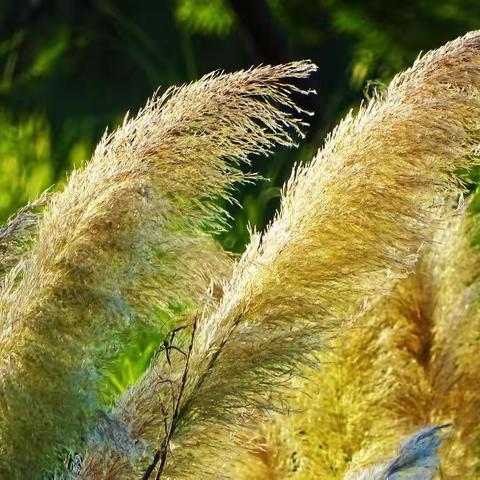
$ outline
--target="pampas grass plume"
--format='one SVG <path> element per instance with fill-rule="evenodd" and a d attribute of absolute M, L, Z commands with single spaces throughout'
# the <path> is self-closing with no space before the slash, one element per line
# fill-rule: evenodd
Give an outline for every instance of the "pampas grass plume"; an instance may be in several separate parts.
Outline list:
<path fill-rule="evenodd" d="M 87 165 L 71 175 L 64 190 L 51 197 L 41 216 L 35 242 L 28 254 L 5 277 L 0 294 L 0 477 L 9 479 L 42 478 L 57 462 L 66 448 L 78 451 L 99 406 L 96 394 L 99 372 L 97 368 L 138 321 L 152 322 L 152 309 L 156 306 L 167 309 L 171 302 L 183 302 L 193 307 L 198 304 L 211 280 L 225 277 L 231 266 L 230 258 L 211 240 L 206 231 L 217 231 L 223 227 L 224 217 L 215 200 L 218 196 L 228 198 L 233 183 L 250 179 L 237 168 L 253 155 L 269 153 L 275 144 L 293 145 L 292 134 L 301 130 L 300 111 L 290 97 L 293 90 L 292 80 L 307 77 L 315 68 L 310 62 L 298 62 L 276 67 L 267 66 L 231 74 L 211 74 L 194 83 L 171 89 L 161 96 L 155 95 L 135 118 L 127 118 L 115 132 L 105 135 Z"/>

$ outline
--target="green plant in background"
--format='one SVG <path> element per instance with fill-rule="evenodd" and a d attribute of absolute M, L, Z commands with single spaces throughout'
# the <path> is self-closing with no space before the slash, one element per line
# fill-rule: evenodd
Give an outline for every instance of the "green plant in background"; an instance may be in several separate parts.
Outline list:
<path fill-rule="evenodd" d="M 155 319 L 156 329 L 139 326 L 125 343 L 123 347 L 119 350 L 106 369 L 102 396 L 105 404 L 110 405 L 119 394 L 123 393 L 140 378 L 156 355 L 158 355 L 165 346 L 165 342 L 175 325 L 174 318 L 181 318 L 188 309 L 187 305 L 177 304 L 169 304 L 167 310 L 153 309 L 152 315 Z"/>
<path fill-rule="evenodd" d="M 188 30 L 194 33 L 198 32 L 203 33 L 219 35 L 224 35 L 231 31 L 234 21 L 234 17 L 228 6 L 228 2 L 224 0 L 177 0 L 176 5 L 176 17 L 180 23 L 184 25 Z"/>
<path fill-rule="evenodd" d="M 152 329 L 140 329 L 135 333 L 134 338 L 130 338 L 127 347 L 122 351 L 119 359 L 109 366 L 106 375 L 108 382 L 105 389 L 105 398 L 108 403 L 112 402 L 117 395 L 123 393 L 127 388 L 135 383 L 141 376 L 147 368 L 158 349 L 162 344 L 168 333 L 173 327 L 170 316 L 163 314 L 163 318 L 159 320 L 159 324 L 164 326 L 158 333 L 152 333 Z"/>
<path fill-rule="evenodd" d="M 51 144 L 49 127 L 45 119 L 39 116 L 33 116 L 22 119 L 15 122 L 5 114 L 0 116 L 0 129 L 2 137 L 0 143 L 0 221 L 4 222 L 10 214 L 31 200 L 36 198 L 39 194 L 52 184 L 53 174 L 51 162 Z"/>

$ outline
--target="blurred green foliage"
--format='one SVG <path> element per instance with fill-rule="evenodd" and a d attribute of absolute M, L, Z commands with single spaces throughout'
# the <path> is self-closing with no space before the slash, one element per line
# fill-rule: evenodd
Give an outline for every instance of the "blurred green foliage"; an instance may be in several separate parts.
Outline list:
<path fill-rule="evenodd" d="M 187 30 L 193 33 L 202 33 L 216 35 L 224 35 L 231 31 L 234 21 L 234 17 L 226 0 L 178 0 L 176 3 L 175 15 L 181 25 L 184 25 Z"/>
<path fill-rule="evenodd" d="M 131 339 L 124 351 L 122 351 L 117 360 L 112 363 L 106 371 L 103 394 L 103 398 L 107 404 L 111 403 L 117 394 L 122 393 L 139 378 L 148 366 L 153 356 L 154 356 L 166 335 L 168 327 L 172 324 L 168 320 L 162 329 L 155 331 L 142 329 L 136 333 L 135 338 Z"/>
<path fill-rule="evenodd" d="M 243 208 L 228 206 L 233 219 L 231 229 L 220 236 L 220 240 L 228 250 L 241 251 L 248 239 L 248 224 L 263 228 L 271 218 L 277 206 L 281 186 L 289 174 L 294 160 L 308 160 L 326 134 L 347 110 L 361 101 L 367 80 L 386 82 L 396 72 L 406 67 L 420 52 L 433 48 L 480 25 L 480 3 L 476 0 L 390 0 L 382 2 L 375 0 L 142 0 L 2 0 L 0 8 L 0 223 L 23 204 L 51 185 L 61 183 L 67 172 L 87 159 L 106 126 L 113 128 L 128 110 L 136 111 L 157 87 L 187 82 L 215 69 L 234 70 L 260 63 L 270 63 L 309 58 L 319 65 L 319 72 L 311 82 L 319 95 L 305 100 L 305 107 L 315 112 L 307 140 L 298 152 L 281 150 L 269 159 L 257 159 L 253 168 L 269 180 L 239 188 L 237 195 Z M 133 381 L 143 370 L 162 334 L 140 336 L 109 374 L 113 387 L 120 391 Z"/>
<path fill-rule="evenodd" d="M 16 123 L 5 113 L 0 115 L 0 129 L 2 137 L 0 144 L 0 217 L 4 219 L 30 200 L 36 198 L 52 180 L 52 167 L 50 161 L 51 156 L 50 145 L 50 133 L 48 124 L 43 117 L 33 114 Z"/>

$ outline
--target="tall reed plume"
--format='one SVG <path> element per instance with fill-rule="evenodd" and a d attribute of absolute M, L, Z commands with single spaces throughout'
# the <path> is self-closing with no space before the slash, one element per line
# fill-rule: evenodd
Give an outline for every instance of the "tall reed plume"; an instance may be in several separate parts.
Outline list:
<path fill-rule="evenodd" d="M 95 392 L 99 366 L 107 351 L 106 345 L 115 347 L 136 321 L 152 321 L 152 309 L 156 305 L 166 309 L 171 301 L 196 303 L 201 299 L 211 279 L 224 276 L 230 267 L 230 260 L 204 231 L 218 230 L 223 224 L 222 213 L 213 200 L 219 196 L 227 197 L 233 183 L 251 178 L 237 168 L 239 163 L 249 161 L 250 155 L 268 153 L 275 144 L 292 145 L 292 131 L 300 132 L 303 125 L 297 107 L 289 96 L 297 89 L 291 83 L 310 74 L 315 68 L 310 62 L 298 62 L 276 67 L 267 66 L 231 74 L 211 74 L 194 83 L 169 90 L 162 96 L 154 96 L 134 119 L 127 119 L 113 134 L 105 135 L 86 167 L 72 174 L 65 189 L 51 197 L 39 223 L 36 242 L 29 253 L 5 277 L 0 295 L 0 478 L 42 478 L 57 460 L 64 448 L 78 449 L 77 442 L 83 440 L 98 403 Z"/>
<path fill-rule="evenodd" d="M 390 395 L 381 383 L 370 400 L 371 404 L 381 403 L 385 411 L 378 410 L 370 414 L 366 409 L 362 412 L 356 411 L 357 415 L 370 416 L 372 431 L 378 431 L 359 451 L 354 452 L 351 478 L 355 478 L 355 463 L 367 464 L 379 460 L 374 450 L 381 451 L 395 436 L 399 437 L 406 429 L 413 430 L 422 425 L 449 422 L 454 426 L 451 436 L 442 452 L 441 471 L 446 478 L 476 479 L 480 471 L 479 452 L 480 391 L 478 387 L 480 376 L 475 366 L 480 359 L 478 351 L 478 336 L 480 332 L 480 285 L 479 281 L 480 255 L 478 244 L 479 217 L 464 216 L 450 221 L 447 227 L 439 231 L 432 247 L 426 254 L 419 266 L 418 281 L 415 286 L 417 301 L 408 310 L 404 302 L 396 307 L 391 304 L 398 302 L 401 292 L 397 292 L 396 299 L 385 303 L 382 316 L 392 324 L 400 314 L 406 319 L 404 324 L 410 331 L 410 341 L 404 342 L 398 333 L 391 336 L 376 353 L 375 362 L 377 370 L 392 364 L 393 351 L 403 349 L 405 359 L 403 371 L 398 370 L 395 386 L 390 384 Z M 385 414 L 388 410 L 396 412 L 396 421 L 389 420 Z M 418 371 L 419 382 L 414 385 L 413 371 Z M 380 316 L 376 328 L 382 330 L 383 324 Z M 358 428 L 356 421 L 351 421 L 352 428 Z M 402 325 L 397 324 L 397 333 L 402 330 Z M 365 376 L 364 385 L 367 389 L 368 380 Z"/>
<path fill-rule="evenodd" d="M 393 455 L 399 440 L 423 426 L 452 422 L 453 430 L 442 454 L 441 469 L 447 478 L 477 479 L 480 468 L 478 460 L 480 395 L 477 364 L 480 359 L 478 350 L 480 286 L 478 280 L 480 256 L 474 240 L 478 235 L 478 218 L 459 215 L 446 223 L 435 235 L 432 244 L 425 252 L 414 273 L 397 285 L 391 297 L 380 302 L 343 336 L 335 340 L 332 351 L 320 354 L 319 360 L 325 365 L 321 370 L 305 372 L 306 380 L 299 381 L 290 391 L 291 415 L 276 416 L 268 426 L 259 430 L 257 449 L 251 449 L 249 470 L 239 467 L 241 478 L 284 478 L 307 479 L 315 478 L 348 479 L 383 479 L 393 462 L 378 463 Z M 416 475 L 411 478 L 433 478 L 439 464 L 423 461 L 424 477 Z"/>
<path fill-rule="evenodd" d="M 449 229 L 439 232 L 434 249 L 427 259 L 433 291 L 431 326 L 431 342 L 427 372 L 428 379 L 431 386 L 432 398 L 428 415 L 431 423 L 435 422 L 452 421 L 455 427 L 453 436 L 442 456 L 442 470 L 447 478 L 477 479 L 480 473 L 480 372 L 476 366 L 480 361 L 479 339 L 480 335 L 480 247 L 478 243 L 480 231 L 480 218 L 477 213 L 451 225 Z"/>
<path fill-rule="evenodd" d="M 88 451 L 83 464 L 82 478 L 159 478 L 203 478 L 242 477 L 231 473 L 229 462 L 236 449 L 228 432 L 238 426 L 247 425 L 270 408 L 275 408 L 275 392 L 304 364 L 313 363 L 312 353 L 323 348 L 325 338 L 338 331 L 338 327 L 361 314 L 369 302 L 390 291 L 399 276 L 403 276 L 413 268 L 422 244 L 428 240 L 442 210 L 442 200 L 457 191 L 459 183 L 454 174 L 455 169 L 475 164 L 480 113 L 480 33 L 472 33 L 420 58 L 412 68 L 396 78 L 385 93 L 375 98 L 355 116 L 350 114 L 330 136 L 310 165 L 296 168 L 283 193 L 280 213 L 263 235 L 254 234 L 251 243 L 235 268 L 231 279 L 223 286 L 223 296 L 216 311 L 196 315 L 188 342 L 170 345 L 165 359 L 155 362 L 142 380 L 121 398 L 113 413 L 135 442 L 141 442 L 153 452 L 133 463 L 114 448 L 94 446 Z M 317 473 L 310 478 L 331 478 Z"/>

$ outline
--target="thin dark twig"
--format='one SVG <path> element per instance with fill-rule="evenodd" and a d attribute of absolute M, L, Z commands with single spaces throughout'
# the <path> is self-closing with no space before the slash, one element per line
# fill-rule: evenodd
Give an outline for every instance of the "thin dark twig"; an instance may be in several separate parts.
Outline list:
<path fill-rule="evenodd" d="M 150 464 L 145 472 L 144 477 L 143 475 L 142 480 L 148 480 L 150 477 L 155 467 L 160 459 L 161 449 L 160 449 L 155 452 L 155 453 L 154 457 L 151 464 Z"/>
<path fill-rule="evenodd" d="M 178 396 L 175 403 L 171 421 L 161 446 L 155 453 L 153 460 L 146 470 L 142 480 L 148 480 L 159 462 L 160 462 L 159 468 L 156 475 L 155 480 L 159 480 L 163 472 L 166 463 L 169 443 L 175 430 L 180 409 L 180 405 L 183 395 L 188 377 L 189 369 L 189 364 L 192 352 L 198 320 L 198 315 L 196 315 L 193 322 L 191 339 L 186 357 L 184 370 L 182 376 Z M 166 426 L 166 416 L 164 421 Z"/>
<path fill-rule="evenodd" d="M 154 354 L 155 360 L 161 352 L 165 351 L 168 364 L 171 366 L 170 350 L 172 349 L 178 352 L 186 357 L 186 353 L 174 345 L 173 344 L 175 337 L 176 333 L 186 328 L 185 326 L 181 326 L 174 329 L 168 334 L 170 338 L 167 337 L 164 341 L 162 345 L 158 348 Z"/>
<path fill-rule="evenodd" d="M 160 466 L 156 476 L 155 480 L 159 480 L 164 468 L 166 462 L 168 447 L 170 440 L 171 436 L 172 436 L 176 426 L 179 411 L 181 399 L 182 399 L 188 377 L 189 363 L 193 349 L 194 342 L 195 336 L 198 320 L 198 315 L 196 315 L 193 323 L 192 330 L 191 341 L 189 347 L 181 382 L 180 389 L 178 397 L 167 437 L 164 442 L 164 447 L 162 452 L 162 456 Z"/>

